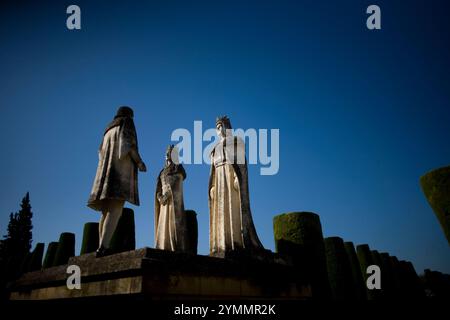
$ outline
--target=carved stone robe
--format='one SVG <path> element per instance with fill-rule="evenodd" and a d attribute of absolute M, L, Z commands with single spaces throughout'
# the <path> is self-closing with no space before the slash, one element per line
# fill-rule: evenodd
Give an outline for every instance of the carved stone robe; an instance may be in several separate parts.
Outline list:
<path fill-rule="evenodd" d="M 183 180 L 187 177 L 183 166 L 172 163 L 164 168 L 160 173 L 157 182 L 157 186 L 155 196 L 155 247 L 159 249 L 174 251 L 186 251 L 188 247 L 187 240 L 187 226 L 184 208 L 183 191 Z M 159 203 L 158 195 L 163 196 L 166 194 L 168 195 L 167 204 Z"/>
<path fill-rule="evenodd" d="M 135 205 L 139 205 L 138 185 L 137 174 L 137 165 L 132 159 L 129 153 L 134 147 L 137 151 L 137 138 L 134 123 L 131 118 L 123 118 L 113 122 L 113 126 L 108 127 L 105 133 L 99 149 L 99 160 L 95 178 L 88 203 L 89 207 L 98 211 L 102 211 L 104 206 L 105 200 L 112 199 L 127 201 Z"/>
<path fill-rule="evenodd" d="M 249 196 L 247 165 L 245 157 L 245 145 L 241 138 L 230 135 L 216 145 L 211 154 L 212 163 L 209 184 L 210 237 L 210 255 L 218 255 L 231 251 L 247 249 L 264 249 L 257 235 L 252 218 L 250 207 Z"/>

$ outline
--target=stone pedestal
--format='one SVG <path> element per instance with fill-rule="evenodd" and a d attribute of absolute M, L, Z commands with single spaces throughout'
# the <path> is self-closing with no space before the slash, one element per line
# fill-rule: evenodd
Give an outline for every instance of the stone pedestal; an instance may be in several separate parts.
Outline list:
<path fill-rule="evenodd" d="M 147 248 L 96 258 L 93 253 L 71 258 L 67 265 L 63 265 L 25 274 L 13 284 L 10 290 L 10 300 L 32 300 L 83 299 L 91 300 L 125 296 L 129 298 L 156 300 L 189 299 L 266 299 L 272 300 L 283 299 L 305 299 L 311 297 L 310 286 L 294 266 L 273 253 L 270 259 L 259 260 L 249 258 L 244 260 L 218 258 L 214 257 L 172 252 Z M 81 289 L 69 290 L 66 285 L 68 275 L 66 271 L 68 265 L 78 265 L 81 270 Z"/>

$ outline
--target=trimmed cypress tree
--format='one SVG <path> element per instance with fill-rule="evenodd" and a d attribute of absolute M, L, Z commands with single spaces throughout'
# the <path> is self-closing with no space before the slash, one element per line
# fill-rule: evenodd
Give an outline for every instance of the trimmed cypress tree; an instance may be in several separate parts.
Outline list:
<path fill-rule="evenodd" d="M 50 242 L 47 248 L 46 254 L 44 260 L 42 268 L 44 269 L 49 268 L 53 266 L 53 262 L 55 258 L 56 252 L 58 248 L 59 243 L 57 242 Z"/>
<path fill-rule="evenodd" d="M 35 248 L 31 254 L 31 258 L 29 263 L 28 266 L 27 271 L 31 272 L 34 271 L 40 270 L 42 267 L 42 262 L 45 244 L 43 243 L 37 243 L 37 244 Z"/>
<path fill-rule="evenodd" d="M 420 280 L 411 262 L 407 261 L 400 261 L 399 264 L 402 271 L 405 287 L 405 297 L 411 299 L 417 299 L 424 298 L 424 292 L 421 286 Z"/>
<path fill-rule="evenodd" d="M 83 239 L 80 254 L 81 255 L 89 253 L 94 252 L 98 249 L 99 245 L 99 223 L 93 222 L 89 222 L 84 225 L 83 234 Z"/>
<path fill-rule="evenodd" d="M 16 272 L 15 277 L 20 277 L 20 276 L 28 271 L 28 267 L 30 263 L 32 254 L 29 252 L 24 255 L 20 263 L 20 265 L 18 269 L 14 271 Z"/>
<path fill-rule="evenodd" d="M 444 274 L 437 271 L 433 271 L 429 269 L 425 269 L 423 277 L 425 287 L 427 291 L 427 297 L 434 300 L 443 301 L 450 301 L 450 275 Z"/>
<path fill-rule="evenodd" d="M 57 266 L 65 264 L 67 264 L 69 258 L 74 256 L 75 254 L 75 234 L 66 232 L 67 233 L 62 233 L 60 236 L 59 242 L 54 259 L 53 264 L 53 266 Z"/>
<path fill-rule="evenodd" d="M 309 212 L 293 212 L 275 216 L 273 221 L 274 225 L 274 234 L 276 251 L 283 255 L 290 256 L 296 264 L 301 274 L 311 281 L 312 292 L 313 298 L 325 299 L 329 299 L 331 294 L 329 285 L 322 229 L 319 216 L 317 214 Z"/>
<path fill-rule="evenodd" d="M 352 273 L 349 259 L 348 259 L 343 240 L 339 237 L 329 237 L 324 239 L 324 243 L 327 263 L 328 277 L 333 300 L 352 300 L 356 298 L 356 293 L 353 284 Z"/>
<path fill-rule="evenodd" d="M 344 244 L 348 259 L 351 267 L 352 275 L 352 280 L 355 292 L 356 298 L 359 300 L 367 300 L 367 296 L 366 289 L 362 274 L 360 265 L 358 260 L 353 242 L 345 242 Z"/>
<path fill-rule="evenodd" d="M 395 256 L 390 256 L 391 265 L 394 277 L 393 276 L 394 282 L 395 293 L 397 298 L 400 299 L 405 295 L 405 287 L 401 270 L 399 261 L 397 257 Z"/>
<path fill-rule="evenodd" d="M 374 264 L 374 263 L 370 249 L 368 245 L 366 244 L 356 246 L 357 256 L 360 264 L 361 272 L 363 276 L 363 279 L 367 294 L 368 300 L 375 300 L 376 298 L 376 294 L 373 290 L 369 290 L 367 286 L 367 280 L 368 278 L 367 269 L 369 266 Z"/>
<path fill-rule="evenodd" d="M 382 252 L 384 253 L 380 253 L 380 255 L 382 266 L 382 286 L 385 293 L 385 295 L 386 299 L 390 299 L 391 300 L 395 298 L 395 280 L 394 278 L 395 276 L 393 268 L 390 257 L 388 253 Z"/>
<path fill-rule="evenodd" d="M 21 203 L 21 208 L 18 213 L 10 213 L 10 220 L 8 226 L 7 234 L 1 242 L 0 247 L 0 289 L 2 291 L 7 282 L 15 280 L 24 272 L 26 272 L 32 240 L 32 218 L 33 214 L 31 209 L 29 193 L 27 192 Z"/>
<path fill-rule="evenodd" d="M 124 208 L 116 229 L 113 235 L 111 240 L 110 247 L 111 252 L 116 253 L 133 250 L 135 250 L 135 232 L 134 211 L 129 208 Z"/>
<path fill-rule="evenodd" d="M 450 166 L 446 166 L 429 172 L 420 178 L 420 183 L 423 191 L 430 205 L 435 213 L 447 239 L 450 245 Z"/>
<path fill-rule="evenodd" d="M 186 222 L 186 227 L 188 246 L 187 252 L 194 253 L 192 254 L 197 254 L 198 240 L 198 230 L 197 213 L 193 210 L 185 210 Z"/>
<path fill-rule="evenodd" d="M 385 297 L 385 285 L 386 275 L 385 271 L 383 267 L 382 260 L 380 254 L 377 250 L 372 250 L 371 252 L 374 265 L 376 265 L 380 268 L 381 276 L 381 289 L 376 289 L 376 291 L 374 290 L 375 293 L 379 299 L 384 299 Z"/>

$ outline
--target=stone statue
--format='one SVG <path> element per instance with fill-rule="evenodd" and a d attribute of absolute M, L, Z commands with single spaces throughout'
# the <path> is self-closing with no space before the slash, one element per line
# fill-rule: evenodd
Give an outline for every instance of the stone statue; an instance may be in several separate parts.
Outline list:
<path fill-rule="evenodd" d="M 243 140 L 236 136 L 232 136 L 230 119 L 225 116 L 216 119 L 216 130 L 220 141 L 214 148 L 211 153 L 211 169 L 209 183 L 210 238 L 210 255 L 223 256 L 228 252 L 233 251 L 245 250 L 262 251 L 264 249 L 257 235 L 253 222 L 250 208 L 249 195 L 247 166 L 245 155 L 245 145 Z"/>
<path fill-rule="evenodd" d="M 166 152 L 164 169 L 160 173 L 157 180 L 157 184 L 155 196 L 155 248 L 160 249 L 174 251 L 185 251 L 188 249 L 187 238 L 187 225 L 184 208 L 183 193 L 183 182 L 186 177 L 185 171 L 183 167 L 179 162 L 177 149 L 171 144 Z"/>
<path fill-rule="evenodd" d="M 133 109 L 122 105 L 118 110 L 114 120 L 106 127 L 102 141 L 99 148 L 99 160 L 96 174 L 91 193 L 88 202 L 88 206 L 93 209 L 102 213 L 99 225 L 99 247 L 97 251 L 97 257 L 106 255 L 110 252 L 109 247 L 111 239 L 116 228 L 123 209 L 125 201 L 138 206 L 139 203 L 137 171 L 146 172 L 146 167 L 139 154 L 138 149 L 137 136 L 133 119 Z"/>

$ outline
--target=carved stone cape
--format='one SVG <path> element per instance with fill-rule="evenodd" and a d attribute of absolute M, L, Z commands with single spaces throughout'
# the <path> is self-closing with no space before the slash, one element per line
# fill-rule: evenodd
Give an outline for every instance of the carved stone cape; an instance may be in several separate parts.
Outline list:
<path fill-rule="evenodd" d="M 99 150 L 99 160 L 95 178 L 88 203 L 88 207 L 101 212 L 103 208 L 103 200 L 112 199 L 124 200 L 135 205 L 139 205 L 138 182 L 137 166 L 129 154 L 132 149 L 138 150 L 136 133 L 133 119 L 129 117 L 118 117 L 106 128 Z"/>

